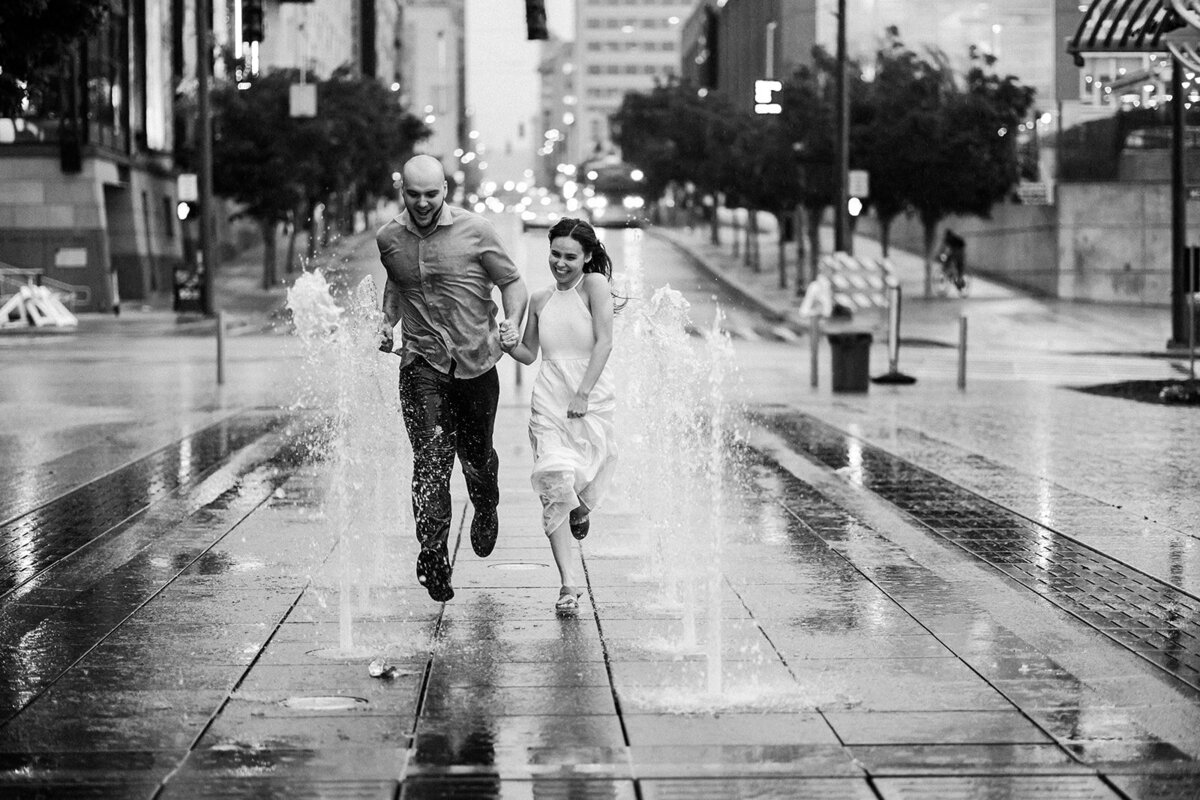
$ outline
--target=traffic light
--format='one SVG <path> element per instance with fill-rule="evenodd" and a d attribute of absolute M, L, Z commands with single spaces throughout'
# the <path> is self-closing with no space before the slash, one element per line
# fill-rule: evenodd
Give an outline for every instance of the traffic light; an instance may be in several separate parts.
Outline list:
<path fill-rule="evenodd" d="M 544 0 L 526 0 L 527 40 L 549 40 L 549 33 L 547 27 L 547 18 Z"/>
<path fill-rule="evenodd" d="M 264 37 L 263 0 L 242 0 L 242 42 L 262 42 Z"/>

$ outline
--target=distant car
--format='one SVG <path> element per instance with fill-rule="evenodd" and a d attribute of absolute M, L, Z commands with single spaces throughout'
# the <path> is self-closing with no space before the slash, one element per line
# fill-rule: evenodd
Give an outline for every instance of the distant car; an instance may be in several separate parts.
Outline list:
<path fill-rule="evenodd" d="M 562 201 L 551 198 L 544 198 L 534 202 L 521 212 L 522 230 L 527 231 L 534 228 L 550 228 L 562 218 L 572 216 Z"/>
<path fill-rule="evenodd" d="M 603 193 L 586 198 L 585 204 L 589 220 L 595 227 L 641 227 L 648 223 L 645 213 L 645 202 L 641 196 Z"/>

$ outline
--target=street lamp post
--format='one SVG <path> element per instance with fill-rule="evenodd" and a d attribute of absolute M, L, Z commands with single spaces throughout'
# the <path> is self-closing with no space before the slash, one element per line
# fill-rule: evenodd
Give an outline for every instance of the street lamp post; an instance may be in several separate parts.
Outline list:
<path fill-rule="evenodd" d="M 198 197 L 200 209 L 199 228 L 201 257 L 203 272 L 202 296 L 203 313 L 207 316 L 213 316 L 215 306 L 214 289 L 214 274 L 216 266 L 213 255 L 212 226 L 213 213 L 212 154 L 212 134 L 209 86 L 212 50 L 210 41 L 211 27 L 210 0 L 196 0 L 196 67 L 198 102 L 196 135 L 199 155 L 198 173 Z"/>
<path fill-rule="evenodd" d="M 848 234 L 847 186 L 849 165 L 849 113 L 848 90 L 846 77 L 847 67 L 846 26 L 846 0 L 838 0 L 835 86 L 836 96 L 834 202 L 834 227 L 835 251 L 852 253 L 852 243 Z"/>

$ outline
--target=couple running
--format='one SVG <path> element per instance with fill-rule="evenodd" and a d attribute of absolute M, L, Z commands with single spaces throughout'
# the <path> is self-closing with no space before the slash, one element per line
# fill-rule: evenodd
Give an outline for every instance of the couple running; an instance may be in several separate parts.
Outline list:
<path fill-rule="evenodd" d="M 395 325 L 400 324 L 399 398 L 413 454 L 412 502 L 420 548 L 416 566 L 417 578 L 437 603 L 453 598 L 448 548 L 452 511 L 449 483 L 456 455 L 460 461 L 474 512 L 469 535 L 474 552 L 482 558 L 492 553 L 498 533 L 498 457 L 492 442 L 499 392 L 496 364 L 504 351 L 522 364 L 533 364 L 541 349 L 542 363 L 533 390 L 529 431 L 534 457 L 532 483 L 541 498 L 543 524 L 559 571 L 561 584 L 556 609 L 576 610 L 582 590 L 574 575 L 571 541 L 589 533 L 589 513 L 597 506 L 610 479 L 616 456 L 612 423 L 614 403 L 611 377 L 605 368 L 611 351 L 614 308 L 610 285 L 612 263 L 589 223 L 565 218 L 551 228 L 549 266 L 555 283 L 530 295 L 491 223 L 481 216 L 446 204 L 447 186 L 443 165 L 432 156 L 418 155 L 407 162 L 402 171 L 403 211 L 380 229 L 376 238 L 387 277 L 383 298 L 380 350 L 393 351 Z M 499 286 L 504 316 L 497 325 L 492 289 Z"/>

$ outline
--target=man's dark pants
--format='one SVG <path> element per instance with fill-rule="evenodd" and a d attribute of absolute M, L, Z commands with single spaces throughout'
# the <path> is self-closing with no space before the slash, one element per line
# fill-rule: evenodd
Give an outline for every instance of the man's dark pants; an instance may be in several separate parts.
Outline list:
<path fill-rule="evenodd" d="M 460 459 L 470 499 L 476 512 L 495 509 L 498 503 L 498 456 L 493 446 L 493 430 L 499 395 L 498 373 L 494 367 L 479 377 L 464 379 L 440 372 L 419 358 L 400 369 L 399 389 L 402 411 L 414 457 L 412 490 L 417 536 L 423 548 L 436 548 L 445 555 L 452 515 L 452 504 L 449 486 L 455 455 Z"/>

